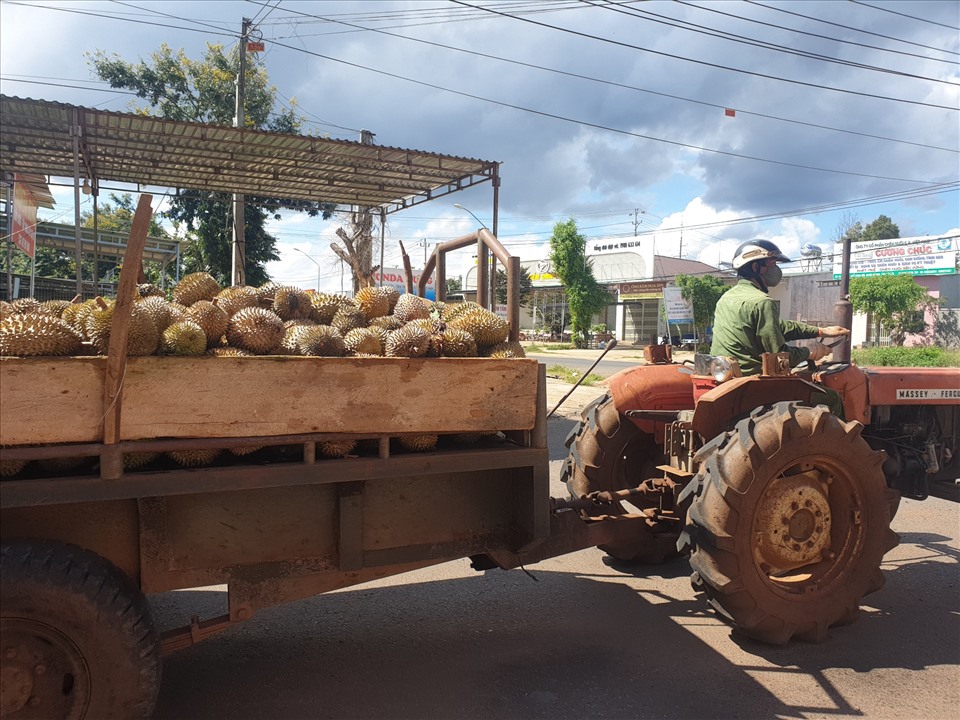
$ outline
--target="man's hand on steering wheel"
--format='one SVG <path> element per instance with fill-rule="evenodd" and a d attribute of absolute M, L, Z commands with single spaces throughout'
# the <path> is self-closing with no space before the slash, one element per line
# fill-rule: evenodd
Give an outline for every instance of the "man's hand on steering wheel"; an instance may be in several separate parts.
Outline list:
<path fill-rule="evenodd" d="M 820 328 L 819 329 L 818 337 L 834 337 L 847 336 L 851 333 L 849 329 L 839 326 L 828 326 Z"/>

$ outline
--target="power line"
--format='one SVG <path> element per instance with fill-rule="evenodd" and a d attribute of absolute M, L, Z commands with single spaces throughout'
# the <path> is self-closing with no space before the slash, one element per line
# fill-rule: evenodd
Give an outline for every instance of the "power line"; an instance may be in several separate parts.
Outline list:
<path fill-rule="evenodd" d="M 870 8 L 878 11 L 890 13 L 898 16 L 915 20 L 946 28 L 955 31 L 960 31 L 960 28 L 924 18 L 919 17 L 896 11 L 883 7 L 869 4 L 860 0 L 850 0 L 855 4 Z"/>
<path fill-rule="evenodd" d="M 485 12 L 565 33 L 614 45 L 640 51 L 737 73 L 824 90 L 889 101 L 956 111 L 960 112 L 960 108 L 892 97 L 833 87 L 765 74 L 687 57 L 597 36 L 586 33 L 504 13 L 487 7 L 481 7 Z M 470 5 L 463 0 L 451 0 L 449 1 L 469 7 L 478 7 Z"/>

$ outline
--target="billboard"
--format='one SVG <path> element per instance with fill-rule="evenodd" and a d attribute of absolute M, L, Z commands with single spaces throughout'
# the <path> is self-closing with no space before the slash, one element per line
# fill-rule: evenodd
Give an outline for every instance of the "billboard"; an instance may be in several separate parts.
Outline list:
<path fill-rule="evenodd" d="M 382 285 L 395 287 L 401 294 L 406 291 L 404 270 L 400 268 L 384 268 Z M 425 298 L 432 300 L 436 300 L 436 294 L 435 275 L 431 275 L 428 280 L 425 290 Z M 415 290 L 421 274 L 419 271 L 413 270 L 413 285 Z M 379 270 L 373 273 L 375 281 L 378 285 L 380 284 L 381 274 Z"/>
<path fill-rule="evenodd" d="M 892 239 L 851 243 L 850 277 L 890 274 L 929 275 L 956 274 L 958 241 L 958 236 L 941 235 L 937 236 Z M 842 274 L 842 244 L 837 242 L 834 246 L 834 279 L 840 279 Z"/>
<path fill-rule="evenodd" d="M 21 250 L 33 259 L 35 257 L 37 212 L 37 203 L 35 197 L 18 173 L 14 178 L 14 191 L 11 236 L 12 242 Z"/>
<path fill-rule="evenodd" d="M 682 288 L 672 286 L 664 288 L 663 293 L 667 322 L 676 324 L 685 323 L 692 324 L 694 321 L 694 315 L 691 301 L 682 297 Z"/>

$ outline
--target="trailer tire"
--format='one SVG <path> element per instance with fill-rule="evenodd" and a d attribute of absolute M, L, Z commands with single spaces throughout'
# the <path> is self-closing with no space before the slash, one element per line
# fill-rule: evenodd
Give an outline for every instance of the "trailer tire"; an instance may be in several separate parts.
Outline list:
<path fill-rule="evenodd" d="M 0 625 L 2 629 L 3 717 L 12 720 L 19 717 L 70 718 L 149 718 L 154 710 L 159 688 L 161 666 L 159 637 L 144 595 L 127 575 L 101 556 L 77 546 L 56 542 L 27 540 L 4 543 L 0 549 Z"/>
<path fill-rule="evenodd" d="M 572 498 L 578 499 L 597 491 L 612 491 L 635 487 L 643 480 L 657 474 L 656 466 L 662 462 L 662 452 L 651 435 L 640 430 L 636 425 L 620 416 L 611 395 L 607 393 L 595 399 L 582 410 L 580 424 L 571 431 L 565 442 L 570 451 L 563 468 L 561 478 Z M 676 539 L 641 531 L 635 541 L 616 545 L 601 545 L 600 549 L 618 560 L 643 564 L 658 564 L 677 555 Z M 628 511 L 618 502 L 606 514 L 623 514 Z"/>
<path fill-rule="evenodd" d="M 899 536 L 890 529 L 892 492 L 887 488 L 881 467 L 885 456 L 862 440 L 860 423 L 842 421 L 825 409 L 784 402 L 756 411 L 738 423 L 734 429 L 700 449 L 700 465 L 684 535 L 690 540 L 693 589 L 704 592 L 710 605 L 746 635 L 765 642 L 783 644 L 795 637 L 817 643 L 825 639 L 828 627 L 852 622 L 858 617 L 861 598 L 885 584 L 880 565 L 884 555 L 898 544 Z"/>

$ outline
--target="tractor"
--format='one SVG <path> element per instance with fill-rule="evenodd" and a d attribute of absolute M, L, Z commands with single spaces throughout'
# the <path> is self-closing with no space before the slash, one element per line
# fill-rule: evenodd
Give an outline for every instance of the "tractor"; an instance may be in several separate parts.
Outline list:
<path fill-rule="evenodd" d="M 782 645 L 793 638 L 821 642 L 830 627 L 855 621 L 862 597 L 882 588 L 881 560 L 900 540 L 890 526 L 902 498 L 922 500 L 931 495 L 959 502 L 960 368 L 861 368 L 849 362 L 790 368 L 787 353 L 765 353 L 762 374 L 741 378 L 735 359 L 699 355 L 683 364 L 674 363 L 660 345 L 647 347 L 648 364 L 622 371 L 608 379 L 608 392 L 588 405 L 566 441 L 569 452 L 563 472 L 572 505 L 588 523 L 616 516 L 645 517 L 641 534 L 600 548 L 621 563 L 654 563 L 689 554 L 692 585 L 722 617 L 751 638 Z M 832 396 L 834 413 L 825 403 Z"/>

